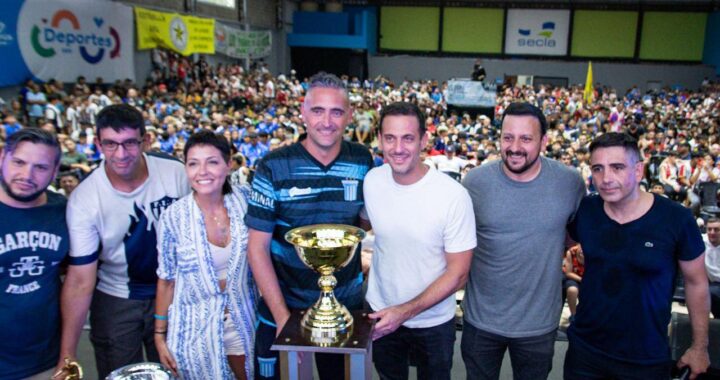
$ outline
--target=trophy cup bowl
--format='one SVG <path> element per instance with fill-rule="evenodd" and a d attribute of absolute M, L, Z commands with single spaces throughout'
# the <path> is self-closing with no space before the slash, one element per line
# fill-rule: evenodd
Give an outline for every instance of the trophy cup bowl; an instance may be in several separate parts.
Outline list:
<path fill-rule="evenodd" d="M 321 274 L 318 283 L 321 292 L 319 300 L 305 312 L 301 322 L 303 334 L 309 336 L 311 343 L 322 346 L 329 346 L 341 342 L 352 333 L 353 319 L 347 308 L 338 302 L 334 295 L 333 289 L 338 282 L 332 273 L 343 268 L 352 260 L 358 245 L 365 236 L 364 230 L 353 226 L 338 224 L 318 224 L 296 228 L 286 233 L 285 238 L 289 243 L 293 244 L 300 259 L 309 268 Z"/>

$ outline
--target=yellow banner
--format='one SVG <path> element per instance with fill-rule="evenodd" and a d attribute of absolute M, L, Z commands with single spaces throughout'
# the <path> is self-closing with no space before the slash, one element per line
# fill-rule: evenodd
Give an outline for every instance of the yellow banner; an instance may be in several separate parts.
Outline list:
<path fill-rule="evenodd" d="M 215 49 L 214 39 L 215 25 L 214 19 L 185 16 L 179 14 L 154 11 L 135 6 L 134 10 L 138 40 L 138 49 L 149 49 L 159 47 L 175 51 L 185 56 L 196 53 L 215 54 Z"/>

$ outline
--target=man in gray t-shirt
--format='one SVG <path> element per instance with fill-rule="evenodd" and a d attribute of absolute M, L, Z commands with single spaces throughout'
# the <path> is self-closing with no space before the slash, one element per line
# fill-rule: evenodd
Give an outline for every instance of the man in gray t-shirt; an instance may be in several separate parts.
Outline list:
<path fill-rule="evenodd" d="M 461 348 L 469 379 L 497 379 L 505 351 L 509 349 L 515 379 L 546 379 L 551 369 L 555 335 L 562 305 L 561 300 L 562 259 L 565 246 L 566 226 L 571 220 L 585 192 L 585 186 L 578 172 L 556 161 L 539 156 L 547 144 L 547 122 L 541 110 L 527 103 L 514 103 L 507 108 L 503 116 L 501 136 L 501 161 L 493 161 L 470 171 L 463 182 L 472 199 L 476 219 L 477 247 L 474 252 L 463 305 L 465 321 Z"/>

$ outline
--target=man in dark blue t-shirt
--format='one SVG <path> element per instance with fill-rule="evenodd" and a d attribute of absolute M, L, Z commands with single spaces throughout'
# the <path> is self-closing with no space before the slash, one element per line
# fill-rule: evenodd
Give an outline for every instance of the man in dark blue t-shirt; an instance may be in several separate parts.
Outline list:
<path fill-rule="evenodd" d="M 260 323 L 256 333 L 256 379 L 279 379 L 278 353 L 270 350 L 275 337 L 280 332 L 290 316 L 289 308 L 304 309 L 312 305 L 319 297 L 318 274 L 306 267 L 297 256 L 293 247 L 284 240 L 284 234 L 292 228 L 319 223 L 362 224 L 358 214 L 363 207 L 363 179 L 373 164 L 369 151 L 359 144 L 343 141 L 343 134 L 352 117 L 347 92 L 342 81 L 334 75 L 321 73 L 310 79 L 309 89 L 301 110 L 308 137 L 298 143 L 273 151 L 259 161 L 253 181 L 251 198 L 245 221 L 250 229 L 248 243 L 248 257 L 253 276 L 263 296 L 258 303 Z M 339 301 L 351 310 L 362 308 L 362 277 L 359 253 L 346 267 L 333 275 L 338 279 L 334 292 Z M 316 359 L 320 379 L 336 379 L 344 377 L 344 359 L 343 355 L 317 354 Z"/>
<path fill-rule="evenodd" d="M 575 321 L 568 330 L 569 344 L 564 367 L 564 379 L 602 379 L 607 378 L 670 379 L 670 363 L 667 328 L 670 318 L 675 275 L 678 264 L 685 278 L 686 299 L 693 332 L 693 343 L 680 359 L 677 366 L 690 366 L 692 379 L 709 367 L 708 350 L 708 321 L 709 309 L 708 284 L 704 268 L 704 243 L 690 211 L 668 199 L 639 190 L 639 183 L 643 176 L 643 163 L 635 139 L 628 135 L 619 133 L 607 133 L 595 139 L 590 146 L 592 178 L 599 195 L 586 197 L 581 203 L 574 221 L 569 228 L 571 237 L 581 244 L 585 255 L 585 269 Z"/>
<path fill-rule="evenodd" d="M 68 253 L 68 231 L 65 220 L 66 201 L 62 195 L 46 191 L 47 187 L 54 179 L 59 166 L 61 151 L 55 136 L 38 128 L 27 128 L 14 133 L 8 140 L 4 151 L 0 157 L 1 168 L 0 185 L 0 295 L 0 343 L 0 379 L 50 378 L 58 360 L 60 344 L 60 310 L 59 306 L 60 284 L 59 272 L 60 264 Z"/>

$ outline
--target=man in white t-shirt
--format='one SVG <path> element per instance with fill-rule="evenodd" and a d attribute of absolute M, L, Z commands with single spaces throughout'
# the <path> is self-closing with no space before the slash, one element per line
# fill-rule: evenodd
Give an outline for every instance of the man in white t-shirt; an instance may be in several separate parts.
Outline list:
<path fill-rule="evenodd" d="M 157 258 L 155 226 L 164 210 L 176 200 L 187 194 L 190 189 L 183 165 L 174 158 L 143 153 L 147 137 L 142 114 L 132 106 L 122 104 L 105 107 L 97 116 L 96 144 L 100 147 L 105 158 L 99 167 L 93 172 L 73 191 L 68 202 L 67 219 L 70 236 L 70 264 L 61 295 L 61 304 L 63 321 L 60 358 L 75 357 L 79 335 L 89 308 L 91 328 L 90 338 L 94 348 L 99 378 L 104 378 L 113 370 L 126 365 L 143 361 L 143 346 L 147 354 L 147 361 L 159 361 L 153 337 Z"/>
<path fill-rule="evenodd" d="M 720 219 L 716 218 L 709 218 L 706 224 L 706 234 L 704 238 L 706 248 L 705 253 L 705 261 L 706 271 L 710 282 L 711 306 L 711 312 L 715 319 L 720 319 Z"/>
<path fill-rule="evenodd" d="M 450 379 L 455 335 L 455 293 L 466 281 L 473 249 L 476 245 L 475 225 L 471 199 L 464 188 L 449 177 L 423 164 L 419 154 L 427 143 L 424 118 L 417 105 L 398 101 L 384 108 L 380 120 L 380 139 L 388 164 L 371 170 L 366 177 L 364 187 L 366 214 L 361 216 L 371 222 L 375 236 L 375 241 L 366 299 L 374 311 L 368 317 L 379 320 L 373 332 L 373 361 L 381 378 L 407 378 L 408 356 L 410 348 L 417 354 L 418 378 Z"/>

